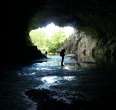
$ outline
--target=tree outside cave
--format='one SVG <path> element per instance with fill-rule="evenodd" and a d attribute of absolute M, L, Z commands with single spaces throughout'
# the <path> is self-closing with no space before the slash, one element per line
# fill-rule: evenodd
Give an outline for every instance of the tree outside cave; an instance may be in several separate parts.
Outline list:
<path fill-rule="evenodd" d="M 74 34 L 74 28 L 70 26 L 61 27 L 57 26 L 53 23 L 48 24 L 47 26 L 35 29 L 30 31 L 29 33 L 31 40 L 33 44 L 33 45 L 37 46 L 37 48 L 43 52 L 47 51 L 49 54 L 53 54 L 57 53 L 58 49 L 62 47 L 65 41 L 73 34 Z"/>

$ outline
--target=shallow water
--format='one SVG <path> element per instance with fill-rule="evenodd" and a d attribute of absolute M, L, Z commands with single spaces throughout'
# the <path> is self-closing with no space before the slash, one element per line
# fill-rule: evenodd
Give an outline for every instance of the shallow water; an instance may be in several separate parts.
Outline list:
<path fill-rule="evenodd" d="M 64 100 L 67 103 L 71 103 L 76 97 L 77 99 L 81 96 L 84 100 L 93 101 L 91 100 L 99 101 L 104 98 L 106 97 L 110 98 L 109 97 L 115 94 L 116 90 L 115 86 L 113 86 L 116 82 L 114 74 L 110 74 L 102 71 L 98 71 L 89 69 L 84 69 L 80 67 L 81 66 L 76 63 L 76 61 L 69 56 L 65 56 L 64 65 L 65 66 L 60 66 L 60 62 L 61 60 L 60 56 L 54 55 L 56 56 L 48 56 L 48 59 L 43 62 L 38 61 L 38 60 L 29 65 L 20 68 L 16 70 L 14 70 L 6 71 L 4 77 L 1 78 L 0 85 L 1 88 L 0 93 L 0 110 L 36 110 L 37 104 L 28 98 L 25 94 L 26 91 L 33 89 L 46 89 L 50 91 L 56 92 L 58 94 L 52 95 L 51 96 L 52 98 L 60 100 Z"/>

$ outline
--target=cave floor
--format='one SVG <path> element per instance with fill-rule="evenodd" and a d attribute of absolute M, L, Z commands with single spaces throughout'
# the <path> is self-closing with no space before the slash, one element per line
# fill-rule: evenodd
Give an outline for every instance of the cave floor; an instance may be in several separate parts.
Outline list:
<path fill-rule="evenodd" d="M 115 101 L 112 100 L 116 98 L 116 85 L 115 87 L 116 80 L 116 76 L 113 71 L 111 72 L 94 69 L 86 68 L 82 68 L 82 65 L 78 64 L 77 63 L 71 56 L 65 56 L 64 62 L 64 66 L 60 66 L 60 62 L 61 60 L 60 56 L 54 55 L 56 56 L 48 56 L 48 59 L 41 61 L 37 60 L 31 64 L 21 67 L 18 69 L 7 71 L 5 71 L 5 73 L 0 80 L 0 88 L 1 86 L 0 93 L 0 110 L 37 110 L 35 109 L 41 110 L 38 105 L 37 101 L 41 101 L 42 99 L 37 98 L 39 99 L 36 100 L 36 95 L 34 100 L 28 97 L 25 93 L 28 91 L 33 90 L 41 90 L 45 91 L 45 90 L 49 91 L 48 98 L 49 96 L 50 100 L 57 101 L 70 105 L 75 102 L 78 102 L 77 107 L 80 101 L 88 104 L 85 104 L 90 106 L 91 106 L 91 109 L 95 109 L 96 107 L 99 109 L 101 108 L 100 106 L 102 105 L 102 108 L 109 107 L 111 108 L 115 106 Z M 86 106 L 84 105 L 85 107 L 83 107 L 83 104 L 82 105 L 79 109 L 82 109 L 87 110 Z M 43 95 L 43 100 L 44 98 L 47 100 Z M 113 104 L 110 107 L 109 104 Z M 95 64 L 92 64 L 92 68 L 93 66 Z M 88 64 L 83 64 L 86 65 Z"/>

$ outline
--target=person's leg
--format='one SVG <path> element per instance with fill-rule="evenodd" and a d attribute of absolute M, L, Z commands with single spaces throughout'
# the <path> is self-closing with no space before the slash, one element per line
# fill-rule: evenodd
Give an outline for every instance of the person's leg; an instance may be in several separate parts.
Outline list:
<path fill-rule="evenodd" d="M 63 66 L 64 56 L 62 56 L 61 66 Z"/>

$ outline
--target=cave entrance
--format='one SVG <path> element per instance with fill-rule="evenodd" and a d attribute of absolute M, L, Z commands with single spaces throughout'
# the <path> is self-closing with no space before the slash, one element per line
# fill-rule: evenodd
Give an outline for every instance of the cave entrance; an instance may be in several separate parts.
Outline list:
<path fill-rule="evenodd" d="M 39 28 L 30 31 L 29 34 L 31 40 L 34 46 L 38 46 L 36 47 L 43 52 L 46 52 L 47 50 L 48 54 L 54 54 L 58 52 L 60 48 L 62 48 L 63 45 L 66 40 L 75 33 L 75 29 L 71 26 L 67 26 L 61 27 L 56 25 L 52 22 L 47 25 L 42 27 L 37 27 Z"/>

